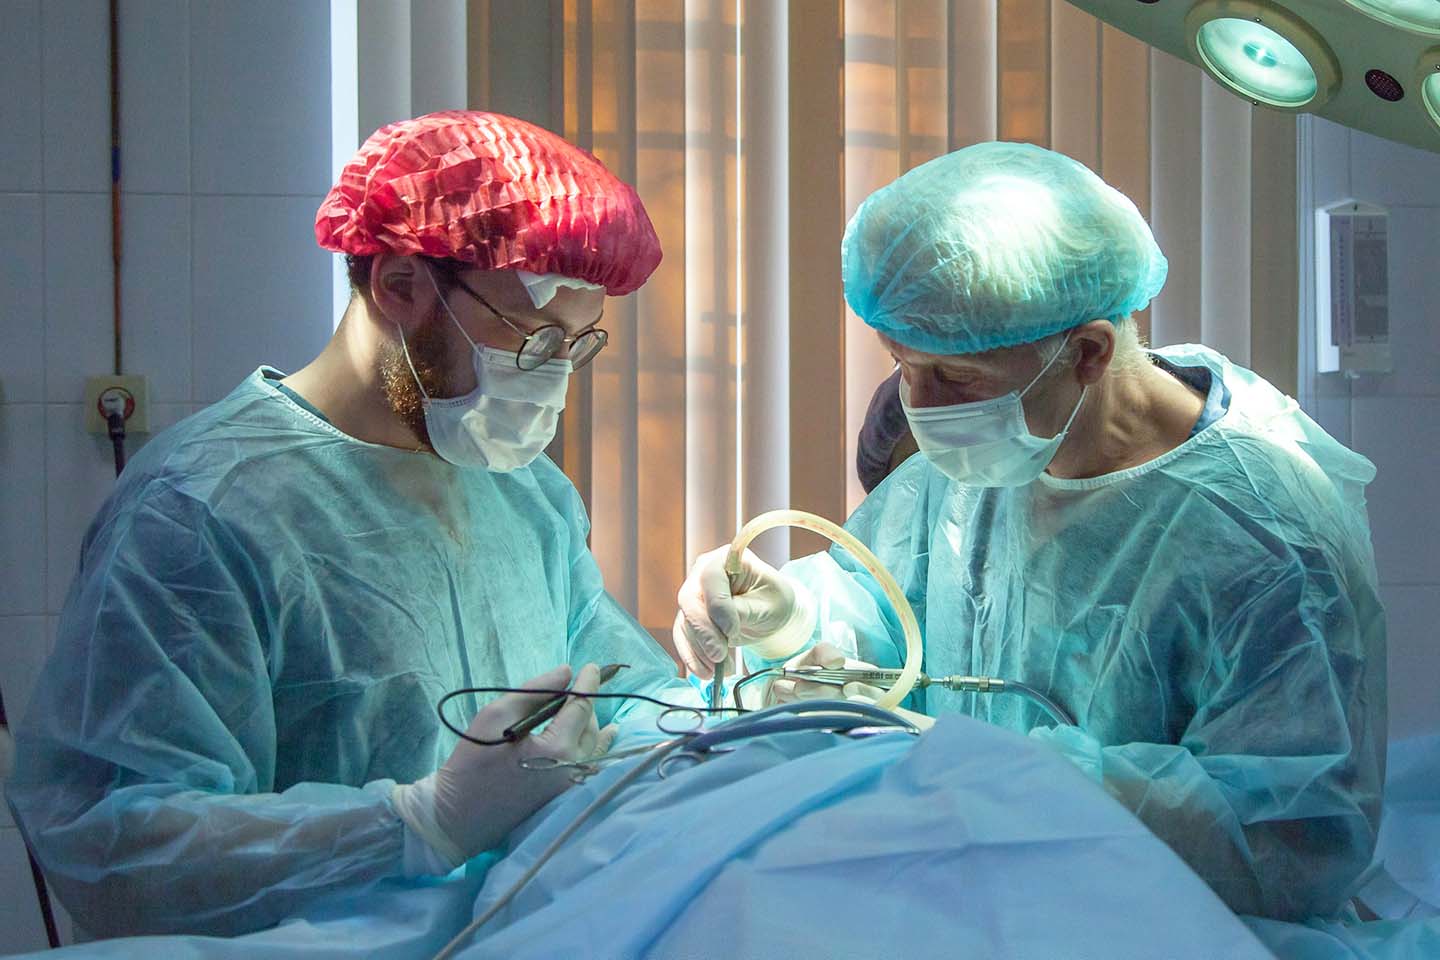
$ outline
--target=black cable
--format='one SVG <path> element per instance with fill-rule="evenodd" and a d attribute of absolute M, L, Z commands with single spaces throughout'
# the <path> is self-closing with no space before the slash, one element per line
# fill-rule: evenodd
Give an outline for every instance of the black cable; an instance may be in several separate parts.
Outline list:
<path fill-rule="evenodd" d="M 487 740 L 473 737 L 450 722 L 445 713 L 445 705 L 454 698 L 465 695 L 491 693 L 547 694 L 555 696 L 570 696 L 591 699 L 631 699 L 643 701 L 672 710 L 684 710 L 699 713 L 742 713 L 734 708 L 712 708 L 669 703 L 649 696 L 636 693 L 583 693 L 567 689 L 494 687 L 458 688 L 446 694 L 437 704 L 437 713 L 443 725 L 452 733 L 464 740 L 482 746 L 499 746 L 516 742 L 523 738 L 510 736 L 495 740 Z"/>
<path fill-rule="evenodd" d="M 108 433 L 111 440 L 114 456 L 115 473 L 117 477 L 122 473 L 126 462 L 125 437 L 125 416 L 121 413 L 112 411 L 107 416 Z"/>
<path fill-rule="evenodd" d="M 53 949 L 59 948 L 61 944 L 49 894 L 42 870 L 26 842 L 26 850 L 38 903 L 49 946 Z M 0 694 L 0 731 L 8 733 L 8 722 L 4 707 L 3 694 Z"/>

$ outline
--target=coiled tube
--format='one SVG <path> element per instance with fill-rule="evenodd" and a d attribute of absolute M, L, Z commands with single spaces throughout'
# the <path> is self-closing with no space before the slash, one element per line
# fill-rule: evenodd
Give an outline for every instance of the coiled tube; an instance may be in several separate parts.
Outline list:
<path fill-rule="evenodd" d="M 810 530 L 825 537 L 845 549 L 874 577 L 899 617 L 905 639 L 905 662 L 899 678 L 876 702 L 876 706 L 888 710 L 894 709 L 912 690 L 920 674 L 923 652 L 920 632 L 914 612 L 894 578 L 867 547 L 842 527 L 822 517 L 800 510 L 775 510 L 756 516 L 741 529 L 733 541 L 725 565 L 727 574 L 733 579 L 741 575 L 743 552 L 758 535 L 776 527 L 789 526 Z"/>

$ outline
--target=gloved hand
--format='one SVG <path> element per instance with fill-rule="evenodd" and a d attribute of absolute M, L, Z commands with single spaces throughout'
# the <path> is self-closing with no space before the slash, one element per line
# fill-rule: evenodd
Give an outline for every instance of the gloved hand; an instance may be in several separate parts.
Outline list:
<path fill-rule="evenodd" d="M 673 626 L 674 645 L 689 670 L 703 680 L 712 678 L 715 664 L 727 657 L 731 646 L 753 646 L 762 657 L 773 659 L 789 655 L 805 644 L 813 632 L 816 618 L 815 603 L 806 589 L 748 551 L 743 554 L 741 573 L 733 584 L 724 569 L 729 547 L 722 547 L 699 557 L 678 594 L 679 611 Z"/>
<path fill-rule="evenodd" d="M 767 707 L 800 700 L 821 699 L 845 699 L 842 688 L 832 684 L 826 684 L 786 678 L 772 680 L 766 690 L 763 705 Z M 799 669 L 809 667 L 864 669 L 878 669 L 873 665 L 847 657 L 843 651 L 829 643 L 820 642 L 810 649 L 786 662 L 785 669 Z"/>
<path fill-rule="evenodd" d="M 544 728 L 515 742 L 487 747 L 462 740 L 437 772 L 414 784 L 396 786 L 391 801 L 406 824 L 423 838 L 443 862 L 452 868 L 499 844 L 520 823 L 571 785 L 570 770 L 532 771 L 519 766 L 525 758 L 542 757 L 574 762 L 607 751 L 616 731 L 611 726 L 599 731 L 591 699 L 572 698 Z M 509 693 L 486 705 L 472 720 L 466 734 L 482 740 L 501 740 L 504 731 L 542 705 L 553 695 Z M 526 688 L 555 690 L 568 686 L 572 668 L 562 665 L 521 685 Z M 591 694 L 599 688 L 599 670 L 593 663 L 583 666 L 571 689 Z"/>
<path fill-rule="evenodd" d="M 844 699 L 873 704 L 883 696 L 884 691 L 879 688 L 856 681 L 845 684 L 843 688 L 795 679 L 781 678 L 772 682 L 766 692 L 764 706 L 809 699 Z M 846 657 L 843 651 L 830 644 L 822 642 L 786 663 L 786 669 L 810 667 L 838 668 L 876 670 L 875 665 Z M 934 718 L 895 706 L 891 711 L 901 716 L 923 731 L 934 725 Z"/>

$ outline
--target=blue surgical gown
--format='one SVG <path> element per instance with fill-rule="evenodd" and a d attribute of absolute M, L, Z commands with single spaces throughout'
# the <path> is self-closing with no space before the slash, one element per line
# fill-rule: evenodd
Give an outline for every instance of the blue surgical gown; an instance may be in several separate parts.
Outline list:
<path fill-rule="evenodd" d="M 390 787 L 434 772 L 457 742 L 437 721 L 435 703 L 452 688 L 515 684 L 561 663 L 624 662 L 623 690 L 678 696 L 690 693 L 665 653 L 607 593 L 586 542 L 588 523 L 576 490 L 548 459 L 506 475 L 453 467 L 435 456 L 364 443 L 345 435 L 277 390 L 262 369 L 223 400 L 157 437 L 132 460 L 86 535 L 80 565 L 28 714 L 18 729 L 18 763 L 7 793 L 19 823 L 66 907 L 91 934 L 188 932 L 231 935 L 262 928 L 324 897 L 348 896 L 402 872 L 404 828 L 389 802 Z M 463 724 L 479 705 L 469 696 L 451 704 Z M 614 701 L 597 701 L 600 723 L 618 719 Z"/>
<path fill-rule="evenodd" d="M 931 675 L 988 675 L 1028 682 L 1070 709 L 1078 725 L 1056 727 L 1036 705 L 1015 696 L 926 690 L 911 701 L 927 714 L 961 711 L 1047 740 L 1099 781 L 1177 852 L 1236 912 L 1285 919 L 1335 915 L 1348 900 L 1374 849 L 1383 780 L 1386 706 L 1385 628 L 1362 493 L 1375 468 L 1335 441 L 1264 380 L 1204 347 L 1184 346 L 1157 351 L 1174 366 L 1206 366 L 1229 388 L 1232 402 L 1222 418 L 1175 449 L 1139 467 L 1087 480 L 1042 479 L 1016 489 L 981 489 L 952 483 L 921 456 L 912 457 L 865 501 L 847 524 L 897 578 L 923 626 L 925 670 Z M 840 550 L 794 561 L 785 571 L 808 585 L 820 604 L 818 634 L 872 664 L 899 666 L 905 648 L 897 620 L 870 576 Z"/>

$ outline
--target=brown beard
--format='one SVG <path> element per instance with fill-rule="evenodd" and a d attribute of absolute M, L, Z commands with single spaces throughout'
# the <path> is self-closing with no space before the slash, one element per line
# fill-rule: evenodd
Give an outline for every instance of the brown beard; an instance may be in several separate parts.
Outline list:
<path fill-rule="evenodd" d="M 382 352 L 379 371 L 385 395 L 393 410 L 425 446 L 431 446 L 424 417 L 423 396 L 416 381 L 417 375 L 429 396 L 438 398 L 453 396 L 451 381 L 444 362 L 449 347 L 444 325 L 448 320 L 438 303 L 430 315 L 408 339 L 409 364 L 399 342 L 388 344 Z"/>

